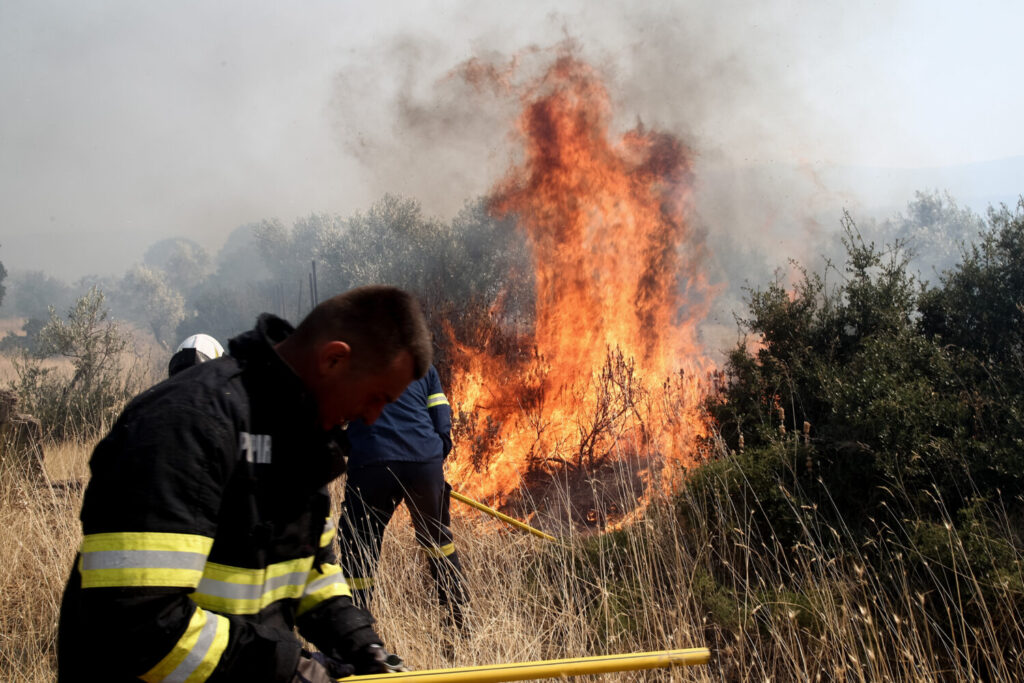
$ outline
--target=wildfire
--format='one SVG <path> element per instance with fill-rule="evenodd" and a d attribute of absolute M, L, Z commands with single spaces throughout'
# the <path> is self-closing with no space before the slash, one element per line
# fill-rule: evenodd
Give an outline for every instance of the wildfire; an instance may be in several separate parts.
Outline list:
<path fill-rule="evenodd" d="M 705 431 L 697 409 L 701 398 L 699 380 L 711 366 L 698 343 L 697 324 L 705 313 L 712 293 L 699 269 L 706 254 L 701 236 L 690 228 L 691 166 L 689 150 L 674 136 L 638 127 L 620 136 L 612 135 L 610 96 L 595 70 L 573 55 L 561 54 L 541 77 L 516 89 L 523 106 L 516 133 L 524 148 L 523 159 L 492 190 L 488 207 L 497 217 L 514 216 L 533 253 L 535 287 L 533 330 L 516 338 L 518 354 L 455 344 L 454 379 L 449 391 L 456 414 L 456 452 L 449 475 L 465 493 L 501 504 L 520 487 L 530 471 L 591 471 L 628 458 L 643 462 L 645 487 L 666 471 L 691 461 L 694 440 Z M 501 78 L 501 87 L 512 88 L 509 72 L 486 71 L 474 64 L 465 72 L 466 78 Z"/>

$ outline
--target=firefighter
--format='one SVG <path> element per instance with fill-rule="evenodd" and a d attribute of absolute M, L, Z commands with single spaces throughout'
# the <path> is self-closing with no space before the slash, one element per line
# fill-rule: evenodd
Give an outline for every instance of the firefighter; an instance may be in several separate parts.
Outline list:
<path fill-rule="evenodd" d="M 214 337 L 204 334 L 193 334 L 181 342 L 170 359 L 168 365 L 168 376 L 172 376 L 185 369 L 206 361 L 221 357 L 224 351 L 220 343 Z"/>
<path fill-rule="evenodd" d="M 371 425 L 383 408 L 430 367 L 432 345 L 422 314 L 412 297 L 392 287 L 365 287 L 331 298 L 318 305 L 296 328 L 274 315 L 261 314 L 254 329 L 229 341 L 230 355 L 203 363 L 158 384 L 135 398 L 93 452 L 81 513 L 83 539 L 62 602 L 58 640 L 58 680 L 241 682 L 325 683 L 331 676 L 383 672 L 401 667 L 384 649 L 369 613 L 354 604 L 334 552 L 328 483 L 344 471 L 347 440 L 339 426 L 358 418 Z M 320 650 L 312 654 L 302 648 L 293 628 Z"/>
<path fill-rule="evenodd" d="M 359 419 L 347 427 L 351 450 L 339 531 L 342 565 L 357 603 L 368 608 L 385 528 L 400 503 L 405 502 L 410 515 L 418 545 L 426 556 L 444 618 L 465 636 L 464 615 L 467 599 L 459 556 L 455 548 L 450 527 L 449 504 L 451 487 L 446 483 L 443 470 L 444 460 L 452 448 L 450 403 L 443 392 L 437 370 L 432 365 L 424 377 L 412 383 L 398 399 L 384 408 L 379 419 L 371 425 Z"/>

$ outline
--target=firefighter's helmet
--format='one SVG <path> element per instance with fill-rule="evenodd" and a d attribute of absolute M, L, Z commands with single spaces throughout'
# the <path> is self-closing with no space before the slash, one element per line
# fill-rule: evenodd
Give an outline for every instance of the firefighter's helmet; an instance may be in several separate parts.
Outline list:
<path fill-rule="evenodd" d="M 220 343 L 213 337 L 205 334 L 197 334 L 187 337 L 177 348 L 169 361 L 168 370 L 169 376 L 172 376 L 183 370 L 206 361 L 219 357 L 224 354 L 224 350 Z"/>

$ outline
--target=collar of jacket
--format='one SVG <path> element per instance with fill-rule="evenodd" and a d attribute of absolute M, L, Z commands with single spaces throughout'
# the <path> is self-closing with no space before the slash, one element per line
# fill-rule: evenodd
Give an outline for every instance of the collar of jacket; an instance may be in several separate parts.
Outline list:
<path fill-rule="evenodd" d="M 306 389 L 301 380 L 279 355 L 274 348 L 276 344 L 284 340 L 294 332 L 294 327 L 286 321 L 272 314 L 264 313 L 258 316 L 255 328 L 229 340 L 229 352 L 238 362 L 243 371 L 250 369 L 255 370 L 277 389 L 291 396 L 298 396 L 302 398 L 302 403 L 310 406 L 315 413 L 315 402 Z"/>
<path fill-rule="evenodd" d="M 338 430 L 324 431 L 319 423 L 319 411 L 314 397 L 310 394 L 301 380 L 273 348 L 295 331 L 294 327 L 286 321 L 270 313 L 262 313 L 253 329 L 229 340 L 229 353 L 238 363 L 243 372 L 251 370 L 261 378 L 262 392 L 267 400 L 272 400 L 279 408 L 279 417 L 284 423 L 292 425 L 308 425 L 310 440 L 324 444 L 328 457 L 300 463 L 287 463 L 298 467 L 316 487 L 324 485 L 344 472 L 347 440 Z M 324 452 L 313 448 L 312 452 Z"/>

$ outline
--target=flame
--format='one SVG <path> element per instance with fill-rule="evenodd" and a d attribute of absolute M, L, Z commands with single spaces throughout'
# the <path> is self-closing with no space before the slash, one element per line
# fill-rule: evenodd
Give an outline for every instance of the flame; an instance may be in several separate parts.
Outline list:
<path fill-rule="evenodd" d="M 510 70 L 485 69 L 477 62 L 468 63 L 463 76 L 475 82 L 490 77 L 496 89 L 515 90 L 523 105 L 516 132 L 524 156 L 491 191 L 488 208 L 497 217 L 514 216 L 532 251 L 535 284 L 534 321 L 528 332 L 503 332 L 495 321 L 481 344 L 471 345 L 454 340 L 453 380 L 448 392 L 454 402 L 456 448 L 448 473 L 465 493 L 500 504 L 521 487 L 528 472 L 546 468 L 586 470 L 637 455 L 648 465 L 640 469 L 646 485 L 691 462 L 695 439 L 706 431 L 699 409 L 702 398 L 700 378 L 713 367 L 699 344 L 697 328 L 713 293 L 699 268 L 707 256 L 702 236 L 690 225 L 692 175 L 690 152 L 678 138 L 639 126 L 618 137 L 612 133 L 612 110 L 608 92 L 597 72 L 572 54 L 561 54 L 540 77 L 515 89 Z M 490 343 L 504 333 L 504 344 Z"/>

